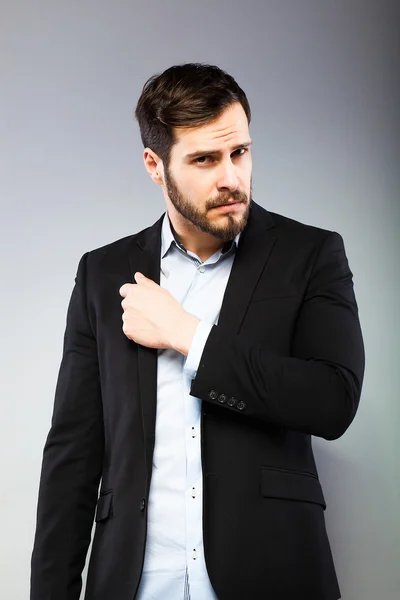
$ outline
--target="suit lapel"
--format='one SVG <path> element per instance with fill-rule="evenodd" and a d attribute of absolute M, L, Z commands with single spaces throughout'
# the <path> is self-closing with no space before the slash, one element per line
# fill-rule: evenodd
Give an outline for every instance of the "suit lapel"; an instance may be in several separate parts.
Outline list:
<path fill-rule="evenodd" d="M 226 289 L 221 308 L 218 325 L 236 333 L 239 331 L 254 289 L 265 267 L 276 238 L 272 234 L 270 230 L 275 226 L 271 214 L 252 201 L 248 223 L 240 238 L 238 247 Z"/>
<path fill-rule="evenodd" d="M 157 349 L 149 348 L 138 344 L 138 366 L 140 397 L 146 452 L 146 464 L 148 473 L 151 473 L 151 465 L 154 446 L 157 397 Z M 135 240 L 136 246 L 129 256 L 132 283 L 134 280 L 134 274 L 138 271 L 159 284 L 160 280 L 161 229 L 164 214 L 153 226 L 139 233 Z"/>

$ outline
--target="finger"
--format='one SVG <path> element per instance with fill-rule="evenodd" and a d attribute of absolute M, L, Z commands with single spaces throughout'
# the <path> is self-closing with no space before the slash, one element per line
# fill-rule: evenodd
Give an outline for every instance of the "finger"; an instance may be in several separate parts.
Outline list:
<path fill-rule="evenodd" d="M 127 284 L 122 285 L 120 289 L 119 290 L 119 294 L 125 298 L 128 293 L 130 288 L 131 287 L 129 286 L 133 284 L 125 283 Z"/>
<path fill-rule="evenodd" d="M 150 279 L 148 278 L 140 272 L 136 272 L 134 275 L 134 276 L 136 283 L 140 283 L 142 284 L 147 283 L 153 284 L 154 282 Z"/>

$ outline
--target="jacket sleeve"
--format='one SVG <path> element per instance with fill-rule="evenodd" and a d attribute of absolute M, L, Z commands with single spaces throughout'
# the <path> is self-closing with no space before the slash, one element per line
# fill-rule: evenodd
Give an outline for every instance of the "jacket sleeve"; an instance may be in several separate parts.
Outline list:
<path fill-rule="evenodd" d="M 62 360 L 58 376 L 51 427 L 44 448 L 38 502 L 36 531 L 31 566 L 31 600 L 79 600 L 82 583 L 81 576 L 89 544 L 102 468 L 104 442 L 101 395 L 96 340 L 89 321 L 85 289 L 87 253 L 80 260 L 68 309 Z"/>
<path fill-rule="evenodd" d="M 342 237 L 335 231 L 326 236 L 317 255 L 297 319 L 290 356 L 278 356 L 266 347 L 253 344 L 249 339 L 218 326 L 213 326 L 205 346 L 195 378 L 192 383 L 191 394 L 207 402 L 219 405 L 223 409 L 248 417 L 264 420 L 282 427 L 330 439 L 336 439 L 344 433 L 354 418 L 359 403 L 364 373 L 364 348 L 352 278 L 345 251 Z"/>

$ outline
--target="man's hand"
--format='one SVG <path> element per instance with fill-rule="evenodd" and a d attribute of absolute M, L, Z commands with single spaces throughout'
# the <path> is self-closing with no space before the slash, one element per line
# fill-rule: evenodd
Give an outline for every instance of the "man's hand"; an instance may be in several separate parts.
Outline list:
<path fill-rule="evenodd" d="M 122 316 L 123 324 L 122 330 L 128 338 L 139 344 L 153 348 L 172 348 L 187 356 L 197 326 L 199 322 L 198 318 L 186 312 L 169 292 L 137 271 L 135 275 L 136 284 L 125 283 L 118 291 L 123 298 L 121 305 L 124 311 Z"/>

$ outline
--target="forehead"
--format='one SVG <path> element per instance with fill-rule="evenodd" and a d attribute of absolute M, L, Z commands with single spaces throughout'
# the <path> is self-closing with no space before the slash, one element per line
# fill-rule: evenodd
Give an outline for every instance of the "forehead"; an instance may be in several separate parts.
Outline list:
<path fill-rule="evenodd" d="M 174 132 L 176 141 L 173 147 L 172 152 L 177 155 L 185 154 L 198 149 L 210 151 L 222 150 L 226 147 L 239 143 L 243 143 L 249 140 L 249 128 L 246 114 L 240 103 L 234 103 L 225 109 L 217 119 L 211 122 L 201 126 L 192 128 L 175 128 Z"/>

